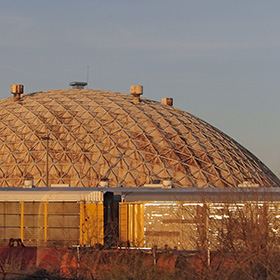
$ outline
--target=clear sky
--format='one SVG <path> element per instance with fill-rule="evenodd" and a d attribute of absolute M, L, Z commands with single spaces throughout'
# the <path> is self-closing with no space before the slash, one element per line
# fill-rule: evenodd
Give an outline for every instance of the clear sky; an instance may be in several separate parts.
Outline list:
<path fill-rule="evenodd" d="M 175 106 L 199 117 L 226 133 L 252 152 L 279 176 L 280 172 L 280 153 L 279 149 L 280 133 L 279 117 L 280 85 L 280 0 L 275 0 L 114 0 L 0 0 L 0 99 L 10 97 L 10 84 L 21 83 L 25 85 L 25 92 L 70 88 L 69 81 L 87 81 L 87 66 L 89 66 L 89 88 L 116 91 L 129 93 L 130 85 L 139 84 L 144 86 L 144 97 L 159 101 L 164 97 L 173 97 Z"/>

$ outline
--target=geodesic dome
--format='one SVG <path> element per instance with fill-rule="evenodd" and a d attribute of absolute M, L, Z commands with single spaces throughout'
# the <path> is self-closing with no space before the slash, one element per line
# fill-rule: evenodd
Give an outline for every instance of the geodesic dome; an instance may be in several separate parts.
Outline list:
<path fill-rule="evenodd" d="M 241 183 L 248 180 L 260 186 L 279 186 L 279 179 L 252 154 L 228 136 L 202 120 L 179 109 L 150 100 L 142 98 L 140 104 L 134 104 L 132 95 L 120 93 L 85 89 L 71 89 L 40 92 L 24 94 L 21 101 L 16 101 L 11 97 L 0 101 L 0 186 L 23 186 L 25 179 L 32 177 L 35 185 L 41 187 L 53 184 L 68 184 L 80 187 L 93 187 L 98 185 L 102 177 L 106 177 L 109 181 L 110 186 L 140 187 L 155 180 L 161 180 L 165 178 L 172 178 L 174 186 L 181 187 L 236 187 Z"/>

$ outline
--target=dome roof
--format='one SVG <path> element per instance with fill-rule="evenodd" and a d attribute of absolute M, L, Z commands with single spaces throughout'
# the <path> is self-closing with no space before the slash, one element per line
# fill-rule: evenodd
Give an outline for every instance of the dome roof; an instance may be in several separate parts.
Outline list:
<path fill-rule="evenodd" d="M 132 95 L 114 92 L 83 89 L 69 89 L 24 94 L 21 101 L 16 101 L 11 97 L 0 101 L 0 186 L 23 186 L 25 178 L 32 177 L 36 187 L 54 184 L 68 184 L 79 187 L 98 186 L 102 177 L 108 178 L 110 186 L 140 187 L 156 179 L 172 178 L 174 185 L 178 187 L 236 187 L 241 183 L 248 180 L 261 186 L 279 186 L 279 179 L 251 153 L 228 136 L 202 120 L 179 109 L 150 100 L 142 98 L 140 104 L 134 104 Z"/>

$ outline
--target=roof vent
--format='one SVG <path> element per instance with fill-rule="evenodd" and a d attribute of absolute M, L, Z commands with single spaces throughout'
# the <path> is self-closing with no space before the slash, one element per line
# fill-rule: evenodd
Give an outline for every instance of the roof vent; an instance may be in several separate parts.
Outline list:
<path fill-rule="evenodd" d="M 130 93 L 134 96 L 133 100 L 134 104 L 138 104 L 140 101 L 140 95 L 144 94 L 143 93 L 143 86 L 139 85 L 134 85 L 130 87 Z"/>
<path fill-rule="evenodd" d="M 105 177 L 101 178 L 101 179 L 99 183 L 99 187 L 104 188 L 109 187 L 109 179 Z"/>
<path fill-rule="evenodd" d="M 24 184 L 23 188 L 33 188 L 34 187 L 33 182 L 33 177 L 28 177 L 24 179 Z"/>
<path fill-rule="evenodd" d="M 68 85 L 72 86 L 73 89 L 84 89 L 85 86 L 87 86 L 87 82 L 80 82 L 74 81 L 76 82 L 70 82 L 70 84 Z"/>
<path fill-rule="evenodd" d="M 144 187 L 147 188 L 163 188 L 163 184 L 159 184 L 161 183 L 157 184 L 144 184 Z"/>
<path fill-rule="evenodd" d="M 11 94 L 15 95 L 14 96 L 14 100 L 16 101 L 20 101 L 21 99 L 21 94 L 23 94 L 24 90 L 24 85 L 18 84 L 15 84 L 11 85 Z"/>
<path fill-rule="evenodd" d="M 173 106 L 173 98 L 162 98 L 161 101 L 162 104 L 170 106 Z"/>
<path fill-rule="evenodd" d="M 109 186 L 109 182 L 107 181 L 100 181 L 99 186 L 99 187 L 104 188 L 110 187 Z"/>
<path fill-rule="evenodd" d="M 259 187 L 259 184 L 257 184 L 248 180 L 243 181 L 242 183 L 238 184 L 238 187 Z"/>
<path fill-rule="evenodd" d="M 173 188 L 173 183 L 172 178 L 164 178 L 162 181 L 162 183 L 160 183 L 160 180 L 152 180 L 152 183 L 150 184 L 148 183 L 144 184 L 144 187 L 149 188 L 164 188 L 169 189 Z"/>
<path fill-rule="evenodd" d="M 173 188 L 173 183 L 171 178 L 170 178 L 163 179 L 163 180 L 162 184 L 163 182 L 163 187 L 166 188 Z"/>
<path fill-rule="evenodd" d="M 70 187 L 70 184 L 51 184 L 51 187 L 56 188 L 63 188 Z"/>

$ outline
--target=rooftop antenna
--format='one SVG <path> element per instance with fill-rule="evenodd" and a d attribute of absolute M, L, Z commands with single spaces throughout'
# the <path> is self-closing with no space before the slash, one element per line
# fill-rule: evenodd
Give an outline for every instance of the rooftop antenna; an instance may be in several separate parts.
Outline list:
<path fill-rule="evenodd" d="M 89 65 L 87 65 L 87 87 L 89 83 Z"/>

